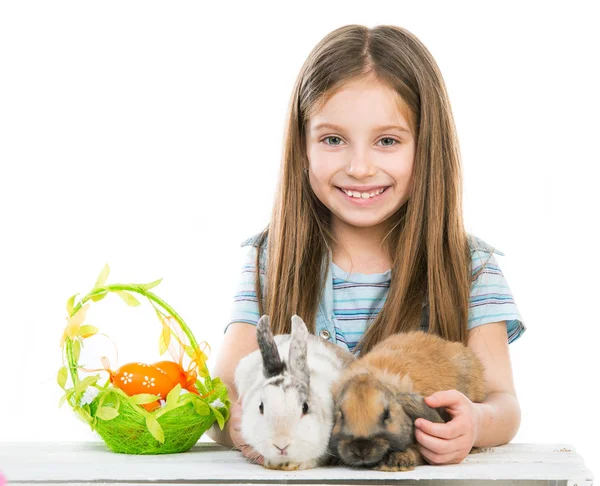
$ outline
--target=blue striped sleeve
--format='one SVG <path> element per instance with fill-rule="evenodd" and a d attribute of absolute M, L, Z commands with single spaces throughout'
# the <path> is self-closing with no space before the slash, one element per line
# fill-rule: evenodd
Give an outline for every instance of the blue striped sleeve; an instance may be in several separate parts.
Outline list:
<path fill-rule="evenodd" d="M 230 319 L 225 328 L 225 332 L 231 323 L 240 322 L 256 325 L 259 319 L 259 311 L 257 297 L 255 289 L 256 263 L 256 258 L 257 248 L 252 245 L 242 247 L 243 255 L 243 261 L 239 276 L 236 290 L 233 299 L 233 303 L 231 311 Z M 260 270 L 261 290 L 264 296 L 264 289 L 265 269 L 261 260 Z"/>
<path fill-rule="evenodd" d="M 474 248 L 472 252 L 472 274 L 474 278 L 472 282 L 469 309 L 468 328 L 471 329 L 484 324 L 502 321 L 506 321 L 508 342 L 512 343 L 520 337 L 526 329 L 519 312 L 508 284 L 493 253 L 480 248 Z"/>

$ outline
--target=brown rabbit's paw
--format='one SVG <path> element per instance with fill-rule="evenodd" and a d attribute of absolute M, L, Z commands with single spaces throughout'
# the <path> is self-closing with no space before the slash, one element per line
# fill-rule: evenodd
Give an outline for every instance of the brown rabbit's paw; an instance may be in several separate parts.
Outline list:
<path fill-rule="evenodd" d="M 375 469 L 388 472 L 403 471 L 409 471 L 414 469 L 416 465 L 420 464 L 418 453 L 413 448 L 409 448 L 402 452 L 391 452 Z"/>
<path fill-rule="evenodd" d="M 494 450 L 490 448 L 486 448 L 472 447 L 472 448 L 469 453 L 470 454 L 477 454 L 487 452 L 491 452 Z"/>

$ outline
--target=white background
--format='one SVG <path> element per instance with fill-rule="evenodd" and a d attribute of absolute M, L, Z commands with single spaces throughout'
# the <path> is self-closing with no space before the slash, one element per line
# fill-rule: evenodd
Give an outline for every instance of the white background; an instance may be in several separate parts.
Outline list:
<path fill-rule="evenodd" d="M 0 4 L 0 297 L 2 304 L 0 335 L 0 441 L 97 440 L 89 428 L 57 403 L 61 394 L 55 375 L 62 362 L 58 342 L 65 323 L 65 303 L 70 294 L 88 292 L 105 262 L 111 265 L 110 283 L 145 282 L 164 277 L 156 291 L 184 317 L 199 340 L 207 340 L 213 348 L 211 365 L 228 319 L 240 265 L 240 241 L 260 231 L 268 222 L 279 165 L 286 109 L 295 77 L 309 51 L 328 32 L 347 23 L 402 25 L 417 35 L 434 54 L 446 81 L 455 115 L 464 162 L 466 228 L 507 254 L 499 259 L 529 330 L 510 348 L 523 418 L 516 442 L 570 443 L 582 454 L 589 468 L 600 475 L 597 404 L 600 269 L 596 236 L 600 206 L 598 145 L 600 97 L 598 16 L 593 2 L 561 4 L 519 2 L 490 4 L 447 2 L 292 2 L 269 6 L 248 2 L 209 7 L 203 2 L 20 2 Z M 113 295 L 91 309 L 88 322 L 105 330 L 119 346 L 120 362 L 157 359 L 158 323 L 147 304 L 132 310 Z M 87 348 L 85 365 L 94 366 L 100 353 L 113 356 L 110 341 L 104 341 L 93 357 Z"/>

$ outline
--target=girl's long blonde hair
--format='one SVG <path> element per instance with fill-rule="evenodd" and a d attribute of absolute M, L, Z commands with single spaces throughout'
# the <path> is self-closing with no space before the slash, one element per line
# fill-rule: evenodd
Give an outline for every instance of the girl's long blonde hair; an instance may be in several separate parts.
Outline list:
<path fill-rule="evenodd" d="M 410 32 L 395 26 L 379 26 L 371 29 L 361 25 L 346 25 L 328 34 L 310 53 L 298 76 L 290 103 L 279 184 L 270 224 L 261 235 L 257 257 L 257 269 L 262 245 L 267 244 L 266 296 L 262 295 L 258 270 L 255 283 L 260 314 L 269 314 L 275 334 L 290 332 L 292 314 L 300 315 L 314 333 L 318 305 L 322 294 L 324 265 L 328 262 L 328 251 L 335 239 L 332 233 L 330 212 L 313 193 L 305 169 L 309 167 L 306 152 L 306 128 L 311 114 L 337 91 L 349 82 L 368 76 L 373 76 L 393 89 L 410 109 L 416 144 L 411 197 L 389 221 L 390 231 L 386 237 L 392 263 L 391 282 L 386 302 L 356 348 L 364 353 L 390 334 L 419 329 L 424 302 L 429 304 L 428 330 L 450 340 L 466 343 L 468 311 L 471 277 L 471 258 L 462 216 L 460 156 L 450 104 L 443 79 L 435 61 L 424 45 Z"/>

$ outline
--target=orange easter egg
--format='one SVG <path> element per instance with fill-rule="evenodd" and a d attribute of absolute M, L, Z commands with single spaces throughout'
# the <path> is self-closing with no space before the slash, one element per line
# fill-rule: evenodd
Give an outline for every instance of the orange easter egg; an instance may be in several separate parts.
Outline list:
<path fill-rule="evenodd" d="M 142 363 L 129 363 L 122 366 L 111 375 L 111 383 L 122 390 L 128 395 L 131 396 L 144 393 L 156 395 L 164 399 L 172 388 L 179 382 L 170 378 L 165 371 L 154 366 Z M 151 410 L 159 406 L 159 401 L 149 404 L 143 405 L 147 410 Z"/>
<path fill-rule="evenodd" d="M 195 386 L 195 372 L 190 373 L 185 371 L 177 362 L 166 360 L 152 364 L 156 367 L 164 371 L 171 380 L 181 385 L 182 389 L 185 389 L 193 393 L 198 394 L 198 392 Z"/>

